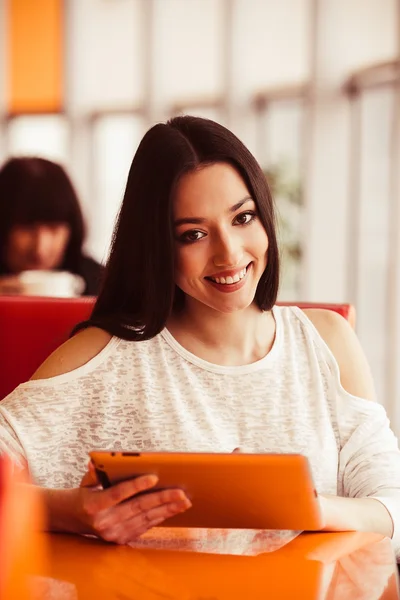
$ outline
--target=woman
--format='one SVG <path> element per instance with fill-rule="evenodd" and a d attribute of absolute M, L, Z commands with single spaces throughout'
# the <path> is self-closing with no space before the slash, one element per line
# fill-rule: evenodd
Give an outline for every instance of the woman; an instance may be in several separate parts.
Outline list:
<path fill-rule="evenodd" d="M 7 293 L 15 289 L 18 293 L 18 275 L 23 272 L 32 270 L 65 271 L 78 275 L 84 280 L 83 295 L 94 295 L 98 293 L 102 267 L 92 259 L 84 255 L 82 250 L 85 234 L 84 222 L 77 195 L 69 178 L 64 169 L 58 164 L 42 158 L 28 157 L 10 158 L 0 170 L 0 293 Z"/>
<path fill-rule="evenodd" d="M 308 455 L 320 500 L 326 530 L 376 531 L 392 538 L 398 554 L 400 549 L 400 453 L 383 408 L 375 402 L 370 373 L 356 336 L 343 317 L 328 311 L 275 307 L 280 275 L 273 204 L 265 177 L 253 156 L 231 132 L 212 121 L 191 117 L 178 117 L 150 129 L 144 137 L 133 160 L 102 289 L 90 320 L 42 365 L 31 380 L 15 389 L 0 405 L 0 439 L 4 451 L 28 465 L 46 501 L 52 530 L 93 533 L 118 543 L 130 542 L 168 517 L 191 506 L 184 492 L 173 489 L 136 496 L 155 485 L 156 478 L 148 475 L 103 491 L 97 486 L 91 467 L 83 478 L 88 451 L 94 448 L 152 450 L 229 452 L 238 447 L 248 452 L 296 452 Z"/>

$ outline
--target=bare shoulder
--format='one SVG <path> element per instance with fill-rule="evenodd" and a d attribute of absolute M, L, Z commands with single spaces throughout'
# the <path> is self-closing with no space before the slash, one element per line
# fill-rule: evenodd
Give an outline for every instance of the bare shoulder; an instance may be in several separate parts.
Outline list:
<path fill-rule="evenodd" d="M 369 366 L 363 350 L 356 334 L 354 330 L 345 318 L 333 311 L 321 309 L 305 309 L 304 312 L 311 321 L 333 354 L 339 366 L 340 376 L 342 385 L 345 390 L 354 395 L 371 400 L 375 400 L 375 395 L 374 386 Z"/>
<path fill-rule="evenodd" d="M 78 333 L 55 350 L 42 364 L 33 375 L 30 379 L 46 379 L 70 372 L 85 364 L 90 360 L 100 353 L 110 340 L 112 336 L 103 330 L 95 327 L 91 327 Z"/>
<path fill-rule="evenodd" d="M 310 309 L 304 309 L 304 312 L 312 322 L 326 342 L 329 345 L 336 342 L 345 336 L 356 337 L 353 330 L 347 320 L 335 311 L 324 309 L 319 309 L 314 308 Z"/>

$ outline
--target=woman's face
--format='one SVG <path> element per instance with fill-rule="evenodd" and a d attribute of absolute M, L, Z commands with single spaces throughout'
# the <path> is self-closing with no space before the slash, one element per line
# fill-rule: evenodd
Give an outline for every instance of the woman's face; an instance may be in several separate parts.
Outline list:
<path fill-rule="evenodd" d="M 52 270 L 58 268 L 62 263 L 70 236 L 70 229 L 68 225 L 64 223 L 34 223 L 36 224 L 16 225 L 10 231 L 7 244 L 5 261 L 10 271 L 14 273 L 18 273 L 27 270 Z"/>
<path fill-rule="evenodd" d="M 268 237 L 258 215 L 257 207 L 240 175 L 232 166 L 224 163 L 217 163 L 200 169 L 183 176 L 177 187 L 173 208 L 173 221 L 175 240 L 175 257 L 176 261 L 175 280 L 177 285 L 188 296 L 187 301 L 194 300 L 222 313 L 229 313 L 247 308 L 254 300 L 258 283 L 267 263 Z"/>

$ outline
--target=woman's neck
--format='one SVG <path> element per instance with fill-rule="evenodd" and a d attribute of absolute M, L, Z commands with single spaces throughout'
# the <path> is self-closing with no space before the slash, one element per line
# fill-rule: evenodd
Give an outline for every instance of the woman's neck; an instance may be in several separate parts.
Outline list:
<path fill-rule="evenodd" d="M 216 364 L 230 366 L 249 364 L 261 359 L 269 352 L 272 347 L 275 337 L 275 321 L 271 312 L 262 312 L 255 303 L 242 311 L 226 314 L 218 312 L 204 305 L 192 307 L 191 305 L 187 306 L 184 311 L 172 316 L 167 325 L 168 329 L 175 339 L 187 350 L 197 356 L 209 362 Z"/>

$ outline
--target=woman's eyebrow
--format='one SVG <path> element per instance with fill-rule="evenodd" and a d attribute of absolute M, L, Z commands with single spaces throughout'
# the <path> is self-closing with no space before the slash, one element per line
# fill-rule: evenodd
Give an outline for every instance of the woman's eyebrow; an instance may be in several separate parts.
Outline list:
<path fill-rule="evenodd" d="M 253 198 L 249 196 L 246 196 L 246 197 L 230 208 L 229 211 L 231 213 L 236 212 L 242 206 L 246 203 L 250 201 L 253 201 Z"/>
<path fill-rule="evenodd" d="M 197 217 L 189 217 L 185 218 L 181 218 L 174 221 L 174 226 L 177 227 L 183 224 L 200 224 L 204 223 L 208 219 Z M 241 200 L 237 203 L 228 209 L 228 213 L 234 213 L 246 203 L 253 200 L 253 197 L 247 196 Z"/>

